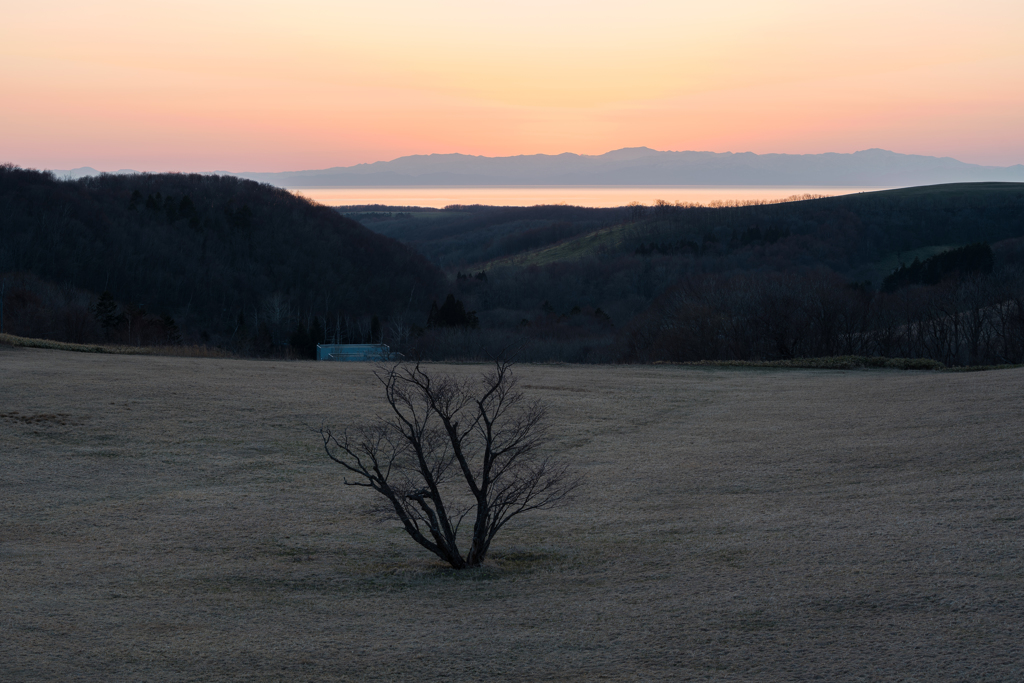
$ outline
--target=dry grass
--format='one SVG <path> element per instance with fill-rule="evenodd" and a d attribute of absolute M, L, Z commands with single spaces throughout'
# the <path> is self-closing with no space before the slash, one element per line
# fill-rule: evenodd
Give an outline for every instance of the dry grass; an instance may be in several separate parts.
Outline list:
<path fill-rule="evenodd" d="M 220 348 L 203 345 L 134 346 L 118 345 L 82 344 L 16 336 L 8 334 L 0 334 L 0 346 L 19 348 L 35 348 L 87 353 L 98 353 L 128 355 L 155 355 L 203 358 L 231 358 L 232 354 Z"/>
<path fill-rule="evenodd" d="M 701 361 L 677 364 L 697 366 L 738 367 L 788 368 L 844 370 L 871 368 L 880 368 L 906 370 L 942 370 L 947 369 L 945 365 L 935 360 L 922 358 L 894 358 L 863 356 L 831 356 L 827 357 L 799 358 L 767 361 L 727 360 L 717 361 Z M 971 367 L 971 370 L 991 369 L 986 366 Z M 675 364 L 666 362 L 657 362 L 654 364 Z M 1012 366 L 1000 366 L 1006 368 Z"/>
<path fill-rule="evenodd" d="M 0 347 L 0 511 L 0 677 L 4 680 L 722 680 L 1022 680 L 1024 656 L 1023 369 L 975 373 L 728 369 L 697 367 L 521 366 L 523 387 L 552 404 L 553 443 L 585 473 L 590 483 L 572 508 L 532 517 L 498 538 L 489 567 L 456 575 L 444 569 L 391 526 L 366 515 L 367 492 L 341 488 L 341 473 L 320 454 L 308 424 L 358 422 L 379 408 L 369 366 L 80 354 Z M 481 366 L 459 365 L 452 372 L 477 373 Z"/>

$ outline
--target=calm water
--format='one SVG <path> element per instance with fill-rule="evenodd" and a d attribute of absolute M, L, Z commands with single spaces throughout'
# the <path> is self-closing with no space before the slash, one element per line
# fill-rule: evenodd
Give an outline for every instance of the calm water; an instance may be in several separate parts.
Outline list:
<path fill-rule="evenodd" d="M 659 199 L 672 203 L 676 202 L 708 204 L 719 202 L 762 200 L 774 200 L 807 194 L 832 196 L 886 189 L 881 187 L 807 187 L 695 186 L 609 187 L 400 187 L 378 188 L 328 188 L 290 189 L 295 193 L 329 206 L 377 204 L 393 206 L 414 206 L 440 208 L 452 204 L 478 204 L 498 206 L 531 206 L 541 204 L 565 204 L 590 207 L 606 207 L 625 206 L 635 201 L 649 206 Z"/>

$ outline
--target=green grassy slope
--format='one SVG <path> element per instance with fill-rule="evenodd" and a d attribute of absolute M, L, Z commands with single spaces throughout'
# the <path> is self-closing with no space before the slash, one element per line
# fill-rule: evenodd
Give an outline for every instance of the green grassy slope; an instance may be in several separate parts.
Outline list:
<path fill-rule="evenodd" d="M 658 212 L 651 209 L 643 219 L 605 226 L 557 242 L 475 264 L 480 268 L 508 265 L 541 265 L 611 254 L 633 254 L 638 245 L 653 242 L 674 243 L 684 239 L 698 243 L 708 234 L 718 240 L 714 253 L 736 253 L 748 248 L 762 253 L 781 252 L 785 242 L 857 280 L 878 281 L 898 266 L 966 243 L 1000 240 L 1024 236 L 1024 183 L 964 183 L 890 190 L 772 205 L 711 208 L 669 207 Z M 779 245 L 768 245 L 756 239 L 746 244 L 742 239 L 745 230 L 763 230 L 775 228 L 786 233 Z"/>

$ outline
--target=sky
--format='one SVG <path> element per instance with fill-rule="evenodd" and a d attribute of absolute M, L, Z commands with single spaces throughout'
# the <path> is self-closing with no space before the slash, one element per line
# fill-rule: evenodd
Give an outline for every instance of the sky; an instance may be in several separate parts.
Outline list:
<path fill-rule="evenodd" d="M 914 1 L 624 0 L 519 0 L 515 3 L 404 0 L 164 1 L 0 0 L 0 161 L 34 168 L 163 171 L 286 171 L 344 166 L 413 154 L 458 153 L 493 156 L 544 153 L 600 154 L 621 147 L 768 153 L 851 152 L 875 147 L 999 166 L 1024 163 L 1024 4 L 1021 0 Z"/>

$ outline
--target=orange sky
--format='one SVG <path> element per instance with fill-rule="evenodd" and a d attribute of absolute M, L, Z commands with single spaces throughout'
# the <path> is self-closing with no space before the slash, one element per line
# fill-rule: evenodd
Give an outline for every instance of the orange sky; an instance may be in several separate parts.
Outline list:
<path fill-rule="evenodd" d="M 573 152 L 595 154 L 632 145 L 659 149 L 806 153 L 881 148 L 996 165 L 1024 162 L 1024 2 L 999 0 L 964 2 L 838 2 L 725 0 L 718 2 L 520 0 L 514 3 L 451 2 L 241 1 L 0 1 L 0 163 L 63 169 L 86 165 L 102 169 L 276 171 L 331 167 L 432 151 L 495 155 Z"/>

